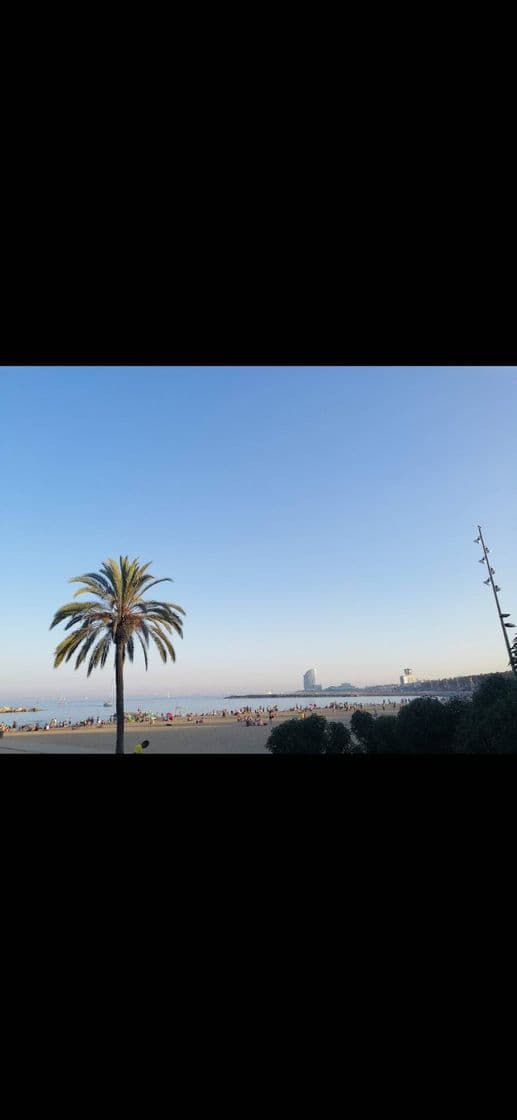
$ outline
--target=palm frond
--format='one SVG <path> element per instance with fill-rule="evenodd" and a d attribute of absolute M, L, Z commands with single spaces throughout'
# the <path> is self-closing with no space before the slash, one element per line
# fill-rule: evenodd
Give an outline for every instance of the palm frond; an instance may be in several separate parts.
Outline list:
<path fill-rule="evenodd" d="M 76 660 L 75 669 L 79 668 L 81 664 L 85 661 L 90 649 L 101 632 L 101 627 L 98 626 L 90 630 L 89 635 L 84 639 L 84 643 Z"/>
<path fill-rule="evenodd" d="M 140 585 L 141 591 L 146 593 L 153 587 L 164 582 L 174 582 L 171 577 L 163 577 L 159 579 L 154 579 L 150 574 L 149 576 L 145 576 Z"/>
<path fill-rule="evenodd" d="M 167 650 L 164 644 L 161 639 L 161 635 L 155 634 L 154 631 L 151 631 L 151 636 L 160 654 L 162 660 L 165 664 L 167 660 Z"/>
<path fill-rule="evenodd" d="M 140 633 L 137 630 L 137 636 L 141 646 L 143 652 L 146 671 L 148 670 L 148 655 L 146 645 Z"/>
<path fill-rule="evenodd" d="M 152 637 L 160 652 L 163 661 L 167 661 L 167 650 L 172 661 L 176 660 L 174 648 L 168 637 L 156 624 L 150 627 L 151 638 Z"/>
<path fill-rule="evenodd" d="M 175 611 L 185 615 L 186 613 L 183 608 L 176 604 L 168 601 L 154 600 L 142 600 L 140 605 L 146 608 L 153 609 L 161 609 L 159 610 L 167 609 Z"/>
<path fill-rule="evenodd" d="M 82 583 L 86 586 L 77 590 L 74 594 L 75 598 L 89 590 L 103 598 L 109 598 L 112 594 L 112 589 L 106 579 L 99 573 L 86 573 L 85 575 L 74 577 L 68 581 L 71 583 Z"/>
<path fill-rule="evenodd" d="M 71 615 L 80 614 L 85 614 L 91 607 L 99 611 L 100 603 L 87 603 L 79 604 L 76 602 L 65 604 L 65 605 L 57 610 L 51 623 L 50 628 L 51 629 L 56 625 L 63 621 Z"/>
<path fill-rule="evenodd" d="M 149 644 L 149 629 L 146 621 L 142 618 L 136 618 L 134 628 L 139 637 L 143 638 L 147 648 Z"/>
<path fill-rule="evenodd" d="M 88 678 L 95 667 L 99 666 L 103 668 L 107 659 L 111 645 L 111 637 L 103 637 L 97 644 L 90 658 L 87 673 Z"/>
<path fill-rule="evenodd" d="M 111 622 L 111 614 L 105 610 L 103 611 L 97 609 L 84 614 L 78 610 L 78 613 L 74 616 L 72 616 L 65 627 L 65 630 L 69 630 L 75 625 L 80 623 L 84 626 L 99 622 L 109 625 Z"/>
<path fill-rule="evenodd" d="M 170 632 L 174 630 L 181 638 L 183 635 L 183 624 L 181 619 L 176 615 L 168 613 L 164 613 L 154 610 L 144 617 L 149 624 L 153 623 L 164 628 Z"/>
<path fill-rule="evenodd" d="M 149 589 L 157 584 L 164 582 L 173 582 L 168 576 L 161 579 L 155 580 L 150 576 L 145 576 L 143 581 L 137 580 L 132 586 L 131 592 L 128 598 L 128 605 L 132 605 L 138 603 L 142 594 L 146 593 Z M 151 582 L 145 582 L 149 580 Z"/>
<path fill-rule="evenodd" d="M 117 601 L 121 602 L 121 576 L 120 569 L 115 560 L 111 559 L 102 564 L 101 571 L 107 580 Z"/>
<path fill-rule="evenodd" d="M 168 577 L 156 579 L 149 570 L 151 561 L 141 565 L 138 559 L 129 560 L 128 556 L 120 556 L 118 562 L 111 558 L 103 562 L 99 572 L 87 572 L 68 581 L 82 585 L 74 592 L 74 601 L 59 608 L 53 617 L 50 628 L 65 622 L 65 631 L 71 631 L 55 649 L 54 666 L 58 667 L 77 653 L 75 664 L 76 670 L 88 660 L 87 676 L 96 668 L 105 666 L 112 645 L 121 641 L 123 645 L 123 658 L 134 659 L 136 637 L 141 645 L 147 670 L 149 645 L 152 638 L 163 662 L 176 659 L 175 650 L 168 635 L 175 633 L 182 637 L 184 609 L 178 605 L 165 601 L 143 599 L 143 595 L 160 583 L 173 581 Z M 87 595 L 95 597 L 78 603 L 79 598 Z"/>
<path fill-rule="evenodd" d="M 69 661 L 70 659 L 86 637 L 85 631 L 79 630 L 67 636 L 56 648 L 54 655 L 54 667 L 57 668 L 65 661 Z"/>
<path fill-rule="evenodd" d="M 150 625 L 154 625 L 160 630 L 162 630 L 172 636 L 176 635 L 183 639 L 183 632 L 181 623 L 176 624 L 173 622 L 165 620 L 161 617 L 156 615 L 151 615 L 148 620 Z"/>

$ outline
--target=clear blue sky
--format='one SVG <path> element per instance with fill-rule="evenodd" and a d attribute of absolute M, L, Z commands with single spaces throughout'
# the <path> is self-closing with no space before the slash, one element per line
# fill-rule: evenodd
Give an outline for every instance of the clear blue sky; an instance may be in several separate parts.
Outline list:
<path fill-rule="evenodd" d="M 479 548 L 473 544 L 478 520 L 485 529 L 504 603 L 517 623 L 517 439 L 517 373 L 516 369 L 397 368 L 1 369 L 2 426 L 0 447 L 2 560 L 0 704 L 14 694 L 104 695 L 109 671 L 90 677 L 69 667 L 52 670 L 52 653 L 64 630 L 48 631 L 54 610 L 73 596 L 67 578 L 96 569 L 105 558 L 127 553 L 153 562 L 153 572 L 175 578 L 163 591 L 187 610 L 184 641 L 177 640 L 177 665 L 165 669 L 156 654 L 147 675 L 141 661 L 128 669 L 128 691 L 177 694 L 301 687 L 302 672 L 315 665 L 321 684 L 394 682 L 406 664 L 421 678 L 506 669 L 506 657 L 490 591 L 483 586 Z"/>

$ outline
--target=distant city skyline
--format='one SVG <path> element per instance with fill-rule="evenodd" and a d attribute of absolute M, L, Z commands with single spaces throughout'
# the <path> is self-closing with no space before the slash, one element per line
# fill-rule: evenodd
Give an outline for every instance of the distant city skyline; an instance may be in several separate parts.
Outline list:
<path fill-rule="evenodd" d="M 171 668 L 152 656 L 147 675 L 138 653 L 126 669 L 126 691 L 135 695 L 222 695 L 230 692 L 298 690 L 309 663 L 323 686 L 349 680 L 359 686 L 397 683 L 404 666 L 413 666 L 420 680 L 507 670 L 507 656 L 474 541 L 481 523 L 496 571 L 502 607 L 517 617 L 517 517 L 512 500 L 517 464 L 514 418 L 517 410 L 517 371 L 512 368 L 186 368 L 1 368 L 0 377 L 4 421 L 0 446 L 3 593 L 0 597 L 0 704 L 23 695 L 110 697 L 113 671 L 75 672 L 70 664 L 54 671 L 53 652 L 64 630 L 48 631 L 53 613 L 74 594 L 67 579 L 97 569 L 106 558 L 123 554 L 151 561 L 154 574 L 175 580 L 155 590 L 185 608 L 184 639 L 175 641 L 177 661 Z"/>
<path fill-rule="evenodd" d="M 229 695 L 235 692 L 242 694 L 260 694 L 266 696 L 270 693 L 289 693 L 294 695 L 305 688 L 304 681 L 287 683 L 282 686 L 271 684 L 267 688 L 255 680 L 248 685 L 240 685 L 234 689 L 230 686 L 217 689 L 191 689 L 165 688 L 149 673 L 149 678 L 142 687 L 138 687 L 138 676 L 134 678 L 133 684 L 127 683 L 125 690 L 126 696 L 170 697 L 171 701 L 177 698 L 203 696 L 219 697 Z M 14 691 L 10 692 L 4 688 L 0 693 L 0 704 L 8 702 L 10 698 L 24 698 L 42 696 L 54 699 L 76 700 L 80 699 L 103 700 L 110 699 L 110 689 L 101 685 L 108 680 L 107 668 L 95 681 L 94 674 L 88 681 L 76 674 L 77 680 L 70 679 L 71 686 L 68 690 L 58 689 L 54 687 Z M 507 670 L 503 665 L 496 670 L 487 669 L 454 674 L 448 673 L 430 673 L 416 677 L 411 673 L 411 679 L 403 679 L 407 674 L 393 674 L 385 679 L 352 679 L 344 683 L 337 680 L 330 680 L 323 683 L 316 683 L 315 689 L 319 691 L 351 687 L 358 689 L 375 687 L 392 686 L 397 688 L 404 684 L 416 684 L 430 680 L 454 679 L 456 677 L 473 677 L 493 671 L 506 672 Z"/>

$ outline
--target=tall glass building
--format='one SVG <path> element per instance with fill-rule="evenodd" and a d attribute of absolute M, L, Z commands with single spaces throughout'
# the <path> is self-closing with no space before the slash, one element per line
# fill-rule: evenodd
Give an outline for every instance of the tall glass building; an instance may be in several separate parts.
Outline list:
<path fill-rule="evenodd" d="M 313 667 L 305 673 L 303 677 L 303 687 L 304 691 L 308 691 L 316 689 L 316 671 Z"/>

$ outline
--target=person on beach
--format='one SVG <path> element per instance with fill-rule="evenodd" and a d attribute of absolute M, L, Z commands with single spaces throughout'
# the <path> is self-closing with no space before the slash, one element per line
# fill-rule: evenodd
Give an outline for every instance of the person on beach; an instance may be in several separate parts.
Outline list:
<path fill-rule="evenodd" d="M 136 744 L 135 749 L 134 747 L 133 753 L 143 753 L 143 751 L 149 747 L 149 740 L 145 740 L 140 743 Z"/>

